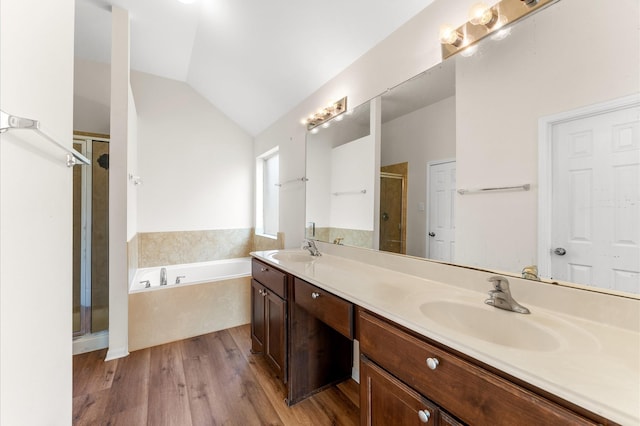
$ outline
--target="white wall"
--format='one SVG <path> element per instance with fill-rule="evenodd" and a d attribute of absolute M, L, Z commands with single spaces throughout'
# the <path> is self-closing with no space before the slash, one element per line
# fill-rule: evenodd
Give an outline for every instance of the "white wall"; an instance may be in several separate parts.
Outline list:
<path fill-rule="evenodd" d="M 138 232 L 156 232 L 246 228 L 253 227 L 253 189 L 255 160 L 253 156 L 252 139 L 249 135 L 185 83 L 134 71 L 131 80 L 138 116 L 138 173 L 144 182 L 138 188 Z"/>
<path fill-rule="evenodd" d="M 66 167 L 64 153 L 31 131 L 11 131 L 0 136 L 0 425 L 71 425 L 72 414 L 72 169 Z M 73 92 L 73 50 L 74 0 L 3 0 L 0 4 L 0 108 L 11 114 L 40 120 L 44 131 L 54 136 L 68 148 L 72 148 Z"/>
<path fill-rule="evenodd" d="M 130 121 L 135 119 L 135 109 L 132 104 L 129 79 L 130 61 L 129 49 L 130 41 L 130 28 L 128 11 L 114 6 L 112 10 L 111 83 L 109 175 L 109 349 L 107 355 L 107 360 L 128 355 L 128 273 L 127 262 L 128 178 L 129 143 L 136 123 Z"/>
<path fill-rule="evenodd" d="M 361 104 L 377 95 L 440 62 L 441 54 L 438 34 L 441 23 L 449 22 L 456 26 L 466 21 L 467 9 L 470 2 L 461 0 L 436 0 L 436 1 L 337 76 L 336 76 L 267 129 L 256 137 L 254 154 L 258 155 L 279 144 L 281 156 L 281 178 L 284 182 L 288 179 L 304 176 L 305 168 L 305 127 L 300 124 L 301 119 L 325 105 L 347 95 L 350 107 Z M 285 244 L 288 248 L 297 247 L 304 236 L 305 216 L 305 202 L 303 186 L 299 185 L 299 189 L 282 192 L 280 197 L 281 229 L 287 236 Z"/>
<path fill-rule="evenodd" d="M 427 256 L 426 237 L 427 230 L 426 226 L 428 206 L 426 206 L 427 180 L 427 163 L 434 160 L 451 159 L 455 158 L 456 135 L 455 130 L 455 97 L 452 96 L 383 124 L 382 129 L 382 137 L 381 162 L 382 166 L 405 162 L 408 162 L 407 227 L 407 254 L 422 257 Z M 419 208 L 421 202 L 425 207 L 421 212 Z"/>
<path fill-rule="evenodd" d="M 640 13 L 638 0 L 619 0 L 614 5 L 597 0 L 564 0 L 518 24 L 506 40 L 481 45 L 480 53 L 470 58 L 459 57 L 456 63 L 457 130 L 457 180 L 459 188 L 470 188 L 532 184 L 532 191 L 456 196 L 456 262 L 518 272 L 523 266 L 537 263 L 537 209 L 538 121 L 540 117 L 630 94 L 640 90 L 640 40 L 638 36 Z M 586 11 L 578 17 L 576 11 Z"/>
<path fill-rule="evenodd" d="M 110 65 L 87 60 L 76 57 L 74 65 L 74 110 L 73 125 L 75 130 L 94 133 L 109 134 L 110 130 L 110 100 L 111 94 Z"/>

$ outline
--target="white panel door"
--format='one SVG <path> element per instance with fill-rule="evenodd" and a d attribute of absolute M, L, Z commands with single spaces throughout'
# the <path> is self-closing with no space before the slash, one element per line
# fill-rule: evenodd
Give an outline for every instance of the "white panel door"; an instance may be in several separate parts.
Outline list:
<path fill-rule="evenodd" d="M 432 259 L 450 262 L 455 260 L 455 207 L 456 165 L 455 161 L 452 161 L 429 165 L 428 205 L 427 244 L 429 250 L 428 257 Z"/>
<path fill-rule="evenodd" d="M 553 127 L 553 165 L 552 232 L 551 262 L 553 278 L 589 285 L 636 293 L 640 291 L 640 108 L 635 107 L 600 114 L 558 124 Z"/>

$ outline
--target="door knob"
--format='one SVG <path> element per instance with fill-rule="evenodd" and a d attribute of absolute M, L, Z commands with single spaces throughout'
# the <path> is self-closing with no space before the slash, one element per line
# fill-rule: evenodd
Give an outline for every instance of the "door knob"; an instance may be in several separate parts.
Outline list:
<path fill-rule="evenodd" d="M 566 250 L 563 248 L 559 247 L 554 250 L 554 254 L 561 256 L 565 255 L 566 254 Z"/>
<path fill-rule="evenodd" d="M 435 233 L 433 232 L 429 232 L 428 236 L 429 235 L 431 237 L 435 237 Z"/>

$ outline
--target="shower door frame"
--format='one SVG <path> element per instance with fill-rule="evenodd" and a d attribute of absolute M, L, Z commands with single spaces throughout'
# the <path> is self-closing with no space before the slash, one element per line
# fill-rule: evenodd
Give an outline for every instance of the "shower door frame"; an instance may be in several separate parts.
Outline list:
<path fill-rule="evenodd" d="M 73 331 L 73 337 L 80 337 L 91 333 L 92 321 L 92 314 L 91 303 L 92 299 L 91 288 L 92 280 L 91 255 L 91 246 L 92 196 L 92 166 L 81 167 L 81 232 L 80 265 L 80 331 Z M 74 135 L 73 144 L 77 144 L 81 145 L 81 153 L 87 158 L 92 159 L 92 138 L 84 138 L 78 135 Z"/>

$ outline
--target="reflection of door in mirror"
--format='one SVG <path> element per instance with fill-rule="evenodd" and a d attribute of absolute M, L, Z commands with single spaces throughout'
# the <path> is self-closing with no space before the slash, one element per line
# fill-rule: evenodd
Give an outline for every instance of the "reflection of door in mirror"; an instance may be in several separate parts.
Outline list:
<path fill-rule="evenodd" d="M 456 164 L 454 160 L 444 162 L 435 162 L 428 165 L 428 192 L 427 196 L 429 209 L 428 220 L 428 238 L 429 258 L 452 263 L 455 259 L 455 218 Z"/>
<path fill-rule="evenodd" d="M 380 230 L 379 249 L 385 251 L 406 254 L 406 214 L 408 163 L 404 163 L 396 164 L 382 167 L 380 175 Z"/>
<path fill-rule="evenodd" d="M 553 174 L 552 187 L 552 247 L 548 252 L 551 257 L 551 275 L 555 279 L 589 285 L 604 285 L 611 289 L 637 293 L 640 289 L 640 207 L 637 202 L 640 188 L 640 107 L 636 106 L 621 109 L 594 111 L 588 117 L 581 113 L 578 118 L 566 120 L 553 126 L 551 134 Z"/>

